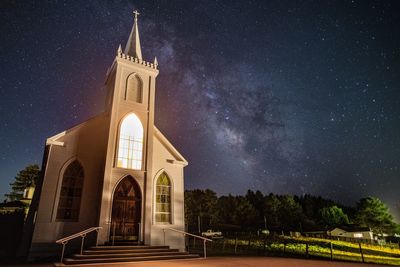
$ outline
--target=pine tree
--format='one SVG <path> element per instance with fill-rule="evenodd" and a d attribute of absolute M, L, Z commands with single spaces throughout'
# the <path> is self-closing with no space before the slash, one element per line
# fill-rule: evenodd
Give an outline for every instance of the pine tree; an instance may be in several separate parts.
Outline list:
<path fill-rule="evenodd" d="M 22 170 L 18 172 L 13 183 L 10 183 L 11 188 L 11 192 L 10 193 L 5 195 L 10 201 L 14 201 L 19 200 L 23 197 L 23 193 L 26 187 L 36 184 L 38 179 L 40 170 L 39 169 L 39 165 L 35 164 L 33 165 L 29 165 Z"/>
<path fill-rule="evenodd" d="M 391 233 L 395 232 L 395 224 L 394 219 L 388 207 L 379 199 L 375 197 L 369 197 L 363 198 L 357 203 L 357 208 L 356 221 L 362 225 L 369 227 L 376 233 L 380 234 L 387 233 L 391 234 Z"/>

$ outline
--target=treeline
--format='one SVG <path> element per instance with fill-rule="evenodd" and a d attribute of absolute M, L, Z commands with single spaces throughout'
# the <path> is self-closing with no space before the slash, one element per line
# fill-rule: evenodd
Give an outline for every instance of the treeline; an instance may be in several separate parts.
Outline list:
<path fill-rule="evenodd" d="M 321 230 L 340 225 L 353 223 L 362 226 L 370 227 L 375 233 L 386 233 L 391 234 L 398 231 L 399 227 L 394 221 L 393 217 L 385 204 L 377 198 L 371 197 L 359 199 L 355 208 L 343 206 L 336 202 L 319 196 L 305 195 L 300 197 L 289 195 L 279 195 L 271 194 L 265 195 L 259 191 L 254 192 L 250 190 L 243 196 L 235 196 L 231 195 L 218 197 L 213 190 L 185 190 L 185 216 L 189 231 L 193 232 L 204 231 L 208 229 L 216 229 L 230 231 L 252 231 L 266 228 L 275 231 L 306 231 Z"/>

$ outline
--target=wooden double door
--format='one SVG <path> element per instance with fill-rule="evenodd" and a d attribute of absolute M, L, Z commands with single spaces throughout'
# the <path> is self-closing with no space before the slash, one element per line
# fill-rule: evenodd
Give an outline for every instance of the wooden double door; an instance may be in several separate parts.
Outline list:
<path fill-rule="evenodd" d="M 140 226 L 141 218 L 141 192 L 139 187 L 133 177 L 127 176 L 118 184 L 116 189 L 114 193 L 112 210 L 112 214 L 110 234 L 111 239 L 114 237 L 115 240 L 125 240 L 138 241 L 139 237 Z"/>

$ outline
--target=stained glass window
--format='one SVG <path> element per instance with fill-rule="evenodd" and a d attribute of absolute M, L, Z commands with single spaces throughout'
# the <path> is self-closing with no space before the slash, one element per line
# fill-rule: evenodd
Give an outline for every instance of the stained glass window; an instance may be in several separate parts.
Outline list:
<path fill-rule="evenodd" d="M 58 205 L 57 216 L 56 215 L 57 220 L 77 221 L 79 218 L 80 206 L 82 194 L 83 185 L 84 177 L 83 167 L 79 162 L 75 160 L 67 167 L 63 175 L 62 185 L 60 193 L 59 201 Z"/>
<path fill-rule="evenodd" d="M 171 212 L 171 183 L 169 178 L 166 173 L 162 173 L 158 178 L 156 184 L 155 214 L 155 221 L 158 223 L 172 223 Z"/>

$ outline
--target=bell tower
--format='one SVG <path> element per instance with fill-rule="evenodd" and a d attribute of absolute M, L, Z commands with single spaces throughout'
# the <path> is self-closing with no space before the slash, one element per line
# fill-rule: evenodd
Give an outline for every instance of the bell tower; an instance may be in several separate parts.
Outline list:
<path fill-rule="evenodd" d="M 104 169 L 104 177 L 99 224 L 109 231 L 113 221 L 113 204 L 110 198 L 121 180 L 128 175 L 133 178 L 142 192 L 140 202 L 145 203 L 141 200 L 146 198 L 147 177 L 152 177 L 152 160 L 154 123 L 155 89 L 156 78 L 159 73 L 157 59 L 152 63 L 143 60 L 139 35 L 138 18 L 139 12 L 134 10 L 134 23 L 124 50 L 119 46 L 114 60 L 107 73 L 106 84 L 107 91 L 106 106 L 106 115 L 109 119 L 109 133 L 106 158 Z M 143 242 L 142 235 L 145 226 L 144 219 L 147 215 L 144 205 L 139 215 L 134 220 L 132 231 L 137 232 L 137 239 Z M 106 240 L 107 233 L 104 231 L 100 233 L 100 239 Z"/>

